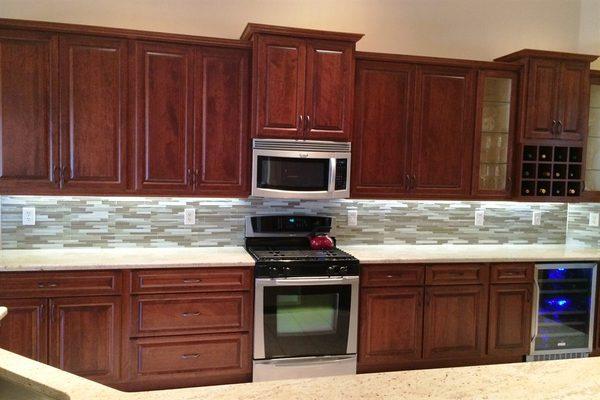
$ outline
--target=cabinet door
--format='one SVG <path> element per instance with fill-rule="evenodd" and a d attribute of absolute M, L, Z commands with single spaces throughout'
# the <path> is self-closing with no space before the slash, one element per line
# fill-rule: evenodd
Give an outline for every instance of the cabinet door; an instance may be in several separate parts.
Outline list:
<path fill-rule="evenodd" d="M 255 136 L 262 137 L 285 138 L 301 138 L 304 133 L 304 110 L 306 50 L 305 40 L 295 38 L 265 35 L 260 35 L 255 44 L 255 50 L 256 96 L 253 113 Z"/>
<path fill-rule="evenodd" d="M 127 100 L 127 41 L 107 38 L 63 35 L 60 39 L 60 73 L 61 157 L 65 175 L 63 182 L 64 188 L 85 191 L 113 192 L 125 189 L 126 182 L 127 144 L 126 110 Z"/>
<path fill-rule="evenodd" d="M 356 116 L 355 129 L 353 136 L 353 155 L 352 196 L 396 197 L 404 194 L 408 189 L 407 171 L 409 166 L 409 146 L 411 119 L 414 100 L 414 66 L 409 64 L 360 61 L 357 64 Z"/>
<path fill-rule="evenodd" d="M 81 297 L 77 298 L 62 298 L 50 300 L 50 327 L 49 331 L 50 341 L 49 361 L 51 365 L 71 373 L 102 382 L 112 382 L 118 379 L 120 358 L 121 316 L 121 301 L 119 297 Z"/>
<path fill-rule="evenodd" d="M 57 58 L 58 42 L 56 35 L 35 32 L 0 30 L 0 192 L 22 194 L 57 190 L 57 185 L 54 181 L 58 175 L 55 170 L 58 166 L 58 132 L 57 128 L 58 74 Z"/>
<path fill-rule="evenodd" d="M 194 77 L 195 81 L 195 108 L 196 166 L 195 170 L 196 190 L 203 194 L 244 196 L 248 194 L 249 168 L 248 164 L 250 147 L 248 131 L 249 87 L 249 54 L 248 50 L 232 49 L 199 48 L 196 52 Z"/>
<path fill-rule="evenodd" d="M 186 46 L 160 43 L 136 42 L 136 69 L 135 73 L 136 87 L 137 151 L 137 188 L 144 192 L 169 193 L 191 193 L 193 178 L 192 98 L 193 48 Z"/>
<path fill-rule="evenodd" d="M 483 70 L 479 72 L 477 90 L 476 120 L 472 185 L 472 194 L 478 197 L 487 198 L 507 198 L 511 197 L 512 181 L 512 154 L 516 121 L 516 116 L 518 73 L 509 71 L 491 70 Z"/>
<path fill-rule="evenodd" d="M 530 328 L 531 324 L 532 289 L 531 284 L 509 284 L 505 285 L 492 285 L 490 288 L 490 298 L 488 344 L 488 354 L 493 355 L 526 355 L 529 349 L 531 330 Z"/>
<path fill-rule="evenodd" d="M 447 286 L 427 287 L 425 294 L 424 336 L 423 353 L 424 358 L 435 359 L 458 357 L 478 357 L 483 355 L 485 351 L 486 333 L 487 294 L 486 287 L 482 285 L 466 285 L 462 286 Z"/>
<path fill-rule="evenodd" d="M 0 347 L 4 349 L 40 362 L 47 362 L 48 351 L 47 346 L 47 300 L 43 299 L 7 299 L 1 301 L 2 305 L 8 307 L 9 312 L 5 318 L 0 321 Z"/>
<path fill-rule="evenodd" d="M 417 193 L 445 197 L 469 194 L 470 189 L 474 123 L 474 83 L 475 73 L 472 69 L 424 66 L 418 69 L 417 76 L 416 119 L 412 145 L 412 170 L 411 189 Z"/>
<path fill-rule="evenodd" d="M 558 134 L 559 138 L 565 140 L 583 141 L 588 130 L 589 102 L 589 89 L 590 79 L 589 64 L 585 63 L 569 62 L 564 61 L 561 65 L 560 76 L 558 88 L 559 94 L 559 112 L 557 117 L 559 121 Z"/>
<path fill-rule="evenodd" d="M 397 287 L 395 288 L 370 288 L 361 290 L 361 299 L 359 351 L 359 364 L 391 365 L 399 362 L 421 358 L 422 342 L 423 300 L 423 287 Z"/>
<path fill-rule="evenodd" d="M 532 59 L 529 64 L 528 83 L 528 90 L 526 116 L 526 124 L 525 137 L 531 139 L 551 139 L 555 138 L 555 121 L 557 120 L 558 108 L 558 99 L 559 93 L 558 86 L 560 71 L 560 61 L 541 59 Z"/>
<path fill-rule="evenodd" d="M 349 140 L 352 121 L 353 91 L 354 74 L 353 61 L 354 43 L 338 43 L 330 41 L 311 40 L 306 43 L 306 95 L 305 107 L 306 129 L 306 139 L 317 140 L 336 140 L 345 141 Z"/>
<path fill-rule="evenodd" d="M 585 182 L 583 196 L 587 201 L 600 201 L 600 71 L 592 71 L 590 82 L 589 128 L 586 146 L 585 171 Z"/>

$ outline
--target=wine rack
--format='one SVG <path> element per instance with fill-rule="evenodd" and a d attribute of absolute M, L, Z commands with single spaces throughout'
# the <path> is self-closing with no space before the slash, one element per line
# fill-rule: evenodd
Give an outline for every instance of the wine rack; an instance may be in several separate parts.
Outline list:
<path fill-rule="evenodd" d="M 572 146 L 530 145 L 524 145 L 523 150 L 521 176 L 521 196 L 542 197 L 579 197 L 583 188 L 582 164 L 583 160 L 583 148 Z"/>

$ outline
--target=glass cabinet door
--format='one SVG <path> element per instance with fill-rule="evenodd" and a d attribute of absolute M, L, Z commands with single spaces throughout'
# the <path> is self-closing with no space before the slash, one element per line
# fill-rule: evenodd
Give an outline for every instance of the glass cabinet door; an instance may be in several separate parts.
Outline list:
<path fill-rule="evenodd" d="M 591 80 L 590 95 L 589 129 L 588 133 L 586 163 L 585 182 L 585 187 L 584 196 L 591 196 L 600 199 L 600 71 L 592 71 Z"/>
<path fill-rule="evenodd" d="M 497 71 L 485 70 L 480 72 L 478 83 L 477 128 L 475 154 L 474 183 L 474 194 L 490 197 L 510 197 L 510 186 L 512 147 L 514 131 L 517 73 L 510 71 Z"/>

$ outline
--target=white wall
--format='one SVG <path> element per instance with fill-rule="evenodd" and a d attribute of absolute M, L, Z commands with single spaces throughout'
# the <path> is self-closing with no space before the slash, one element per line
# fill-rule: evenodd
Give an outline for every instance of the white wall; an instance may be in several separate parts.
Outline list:
<path fill-rule="evenodd" d="M 238 38 L 247 22 L 253 22 L 364 33 L 365 37 L 358 44 L 359 50 L 488 60 L 522 48 L 551 49 L 561 51 L 585 51 L 600 54 L 600 11 L 600 0 L 0 0 L 0 17 L 87 24 L 231 38 Z"/>

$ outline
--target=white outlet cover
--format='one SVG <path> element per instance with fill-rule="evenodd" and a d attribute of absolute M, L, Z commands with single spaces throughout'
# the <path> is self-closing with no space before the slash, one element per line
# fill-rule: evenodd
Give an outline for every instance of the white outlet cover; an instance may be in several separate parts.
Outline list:
<path fill-rule="evenodd" d="M 358 224 L 358 210 L 356 209 L 348 209 L 348 226 L 357 226 Z"/>
<path fill-rule="evenodd" d="M 194 225 L 195 223 L 195 209 L 193 208 L 186 208 L 184 211 L 184 225 Z"/>
<path fill-rule="evenodd" d="M 600 213 L 598 213 L 590 212 L 589 217 L 589 226 L 597 227 L 599 226 L 600 218 Z"/>
<path fill-rule="evenodd" d="M 533 211 L 532 216 L 532 225 L 538 226 L 541 225 L 541 211 Z"/>
<path fill-rule="evenodd" d="M 485 216 L 484 210 L 476 210 L 475 212 L 475 216 L 474 225 L 477 226 L 483 226 L 484 224 L 484 214 Z"/>
<path fill-rule="evenodd" d="M 36 211 L 35 207 L 23 207 L 22 210 L 22 224 L 25 226 L 31 226 L 35 225 L 36 221 Z"/>

